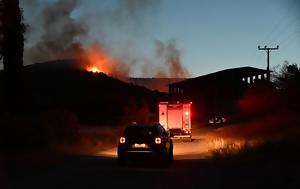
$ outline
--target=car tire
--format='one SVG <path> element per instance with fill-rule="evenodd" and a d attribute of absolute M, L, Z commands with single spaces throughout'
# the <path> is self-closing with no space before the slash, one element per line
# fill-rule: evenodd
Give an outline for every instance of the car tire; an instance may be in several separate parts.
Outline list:
<path fill-rule="evenodd" d="M 118 166 L 121 166 L 122 167 L 126 165 L 126 163 L 125 158 L 119 155 L 118 154 L 117 162 Z"/>
<path fill-rule="evenodd" d="M 173 146 L 172 146 L 168 154 L 169 154 L 169 158 L 168 156 L 169 160 L 168 158 L 170 164 L 172 162 L 174 158 L 173 157 Z"/>
<path fill-rule="evenodd" d="M 170 157 L 169 161 L 172 162 L 174 159 L 173 151 L 171 152 L 170 153 Z"/>
<path fill-rule="evenodd" d="M 162 153 L 158 159 L 159 159 L 159 166 L 162 168 L 167 168 L 169 166 L 170 162 L 170 156 L 166 149 L 165 149 L 163 153 Z"/>

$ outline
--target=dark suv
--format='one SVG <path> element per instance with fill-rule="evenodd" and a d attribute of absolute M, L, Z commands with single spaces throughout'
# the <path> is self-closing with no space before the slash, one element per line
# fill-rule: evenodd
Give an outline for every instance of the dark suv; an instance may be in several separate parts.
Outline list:
<path fill-rule="evenodd" d="M 119 140 L 118 149 L 118 161 L 119 165 L 123 165 L 130 159 L 139 157 L 146 158 L 151 158 L 151 160 L 157 160 L 159 163 L 159 165 L 165 166 L 169 164 L 173 159 L 173 144 L 170 134 L 158 123 L 153 124 L 132 124 L 127 127 L 123 133 Z"/>

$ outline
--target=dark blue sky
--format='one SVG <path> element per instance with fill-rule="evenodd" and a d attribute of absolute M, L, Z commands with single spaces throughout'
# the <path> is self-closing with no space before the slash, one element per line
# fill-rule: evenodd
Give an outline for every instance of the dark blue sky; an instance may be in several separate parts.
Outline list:
<path fill-rule="evenodd" d="M 116 13 L 119 0 L 79 0 L 71 15 L 73 19 L 82 21 L 89 29 L 88 36 L 81 42 L 87 46 L 96 41 L 104 45 L 107 50 L 114 55 L 121 57 L 126 57 L 126 60 L 135 60 L 134 68 L 129 72 L 133 76 L 145 76 L 140 65 L 145 64 L 153 64 L 157 61 L 155 57 L 156 49 L 154 41 L 158 40 L 164 43 L 174 43 L 180 52 L 181 62 L 193 76 L 197 76 L 235 67 L 250 66 L 264 69 L 266 65 L 266 53 L 257 49 L 257 45 L 280 46 L 279 50 L 271 53 L 271 67 L 281 64 L 286 60 L 300 64 L 300 33 L 299 0 L 159 0 L 144 0 L 148 5 L 141 5 L 140 11 L 134 10 L 132 15 Z M 38 9 L 56 0 L 21 0 L 26 21 L 29 25 L 35 22 Z M 36 27 L 33 35 L 28 36 L 27 46 L 32 45 L 38 38 L 39 29 Z M 129 9 L 138 7 L 129 7 Z"/>

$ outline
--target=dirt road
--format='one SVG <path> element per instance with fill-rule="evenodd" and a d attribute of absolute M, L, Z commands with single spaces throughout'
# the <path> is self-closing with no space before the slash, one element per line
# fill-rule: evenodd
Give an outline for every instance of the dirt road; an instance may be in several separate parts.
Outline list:
<path fill-rule="evenodd" d="M 206 135 L 208 131 L 204 129 L 195 129 L 193 132 L 193 138 L 192 142 L 188 142 L 179 140 L 180 139 L 173 140 L 174 146 L 174 159 L 176 160 L 197 159 L 206 159 L 210 157 L 210 151 L 209 142 L 205 136 Z M 99 151 L 96 155 L 98 156 L 105 157 L 117 158 L 117 149 L 115 145 L 111 148 L 103 151 Z"/>
<path fill-rule="evenodd" d="M 37 170 L 25 165 L 21 166 L 14 166 L 14 169 L 9 172 L 7 185 L 0 185 L 3 188 L 42 188 L 57 189 L 62 188 L 66 189 L 107 188 L 137 188 L 141 189 L 160 188 L 164 189 L 168 188 L 172 189 L 195 188 L 251 188 L 295 188 L 299 188 L 300 184 L 299 167 L 293 167 L 270 164 L 267 162 L 244 163 L 234 162 L 229 163 L 225 162 L 217 162 L 209 158 L 208 147 L 208 142 L 204 137 L 202 130 L 195 130 L 193 142 L 174 142 L 174 161 L 169 168 L 155 168 L 150 165 L 141 165 L 125 167 L 119 167 L 116 163 L 116 146 L 112 146 L 111 148 L 92 155 L 70 157 L 64 160 Z"/>

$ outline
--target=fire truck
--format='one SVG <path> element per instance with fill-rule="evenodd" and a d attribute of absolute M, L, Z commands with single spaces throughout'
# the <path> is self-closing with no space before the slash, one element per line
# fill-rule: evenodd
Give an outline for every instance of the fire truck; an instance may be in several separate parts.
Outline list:
<path fill-rule="evenodd" d="M 160 102 L 159 105 L 159 122 L 166 130 L 170 132 L 174 139 L 186 139 L 190 141 L 192 140 L 192 136 L 191 117 L 191 108 L 192 102 L 187 103 L 175 102 Z"/>

